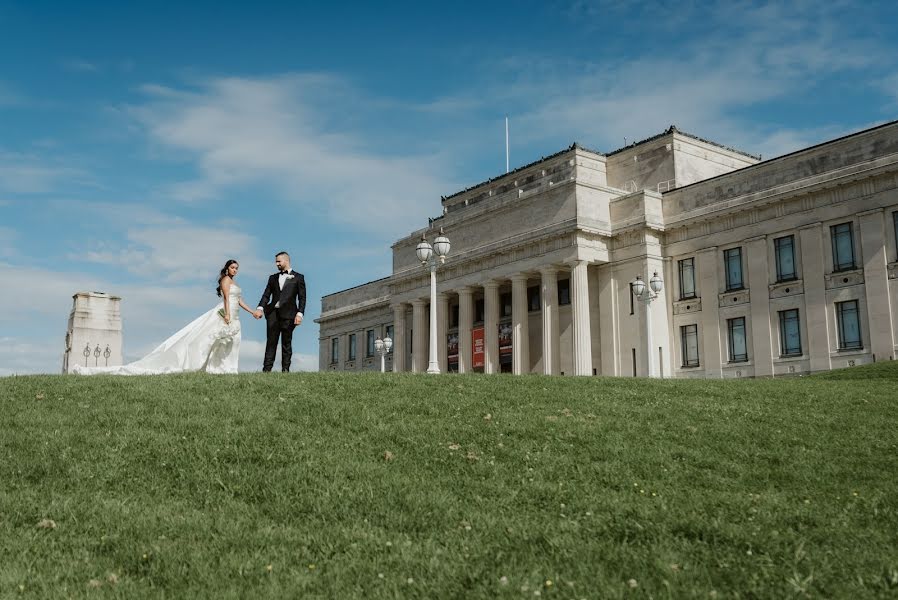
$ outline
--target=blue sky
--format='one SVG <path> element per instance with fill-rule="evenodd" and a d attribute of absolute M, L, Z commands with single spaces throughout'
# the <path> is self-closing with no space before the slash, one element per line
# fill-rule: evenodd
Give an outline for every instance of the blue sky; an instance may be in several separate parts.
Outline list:
<path fill-rule="evenodd" d="M 504 115 L 509 114 L 512 169 L 577 142 L 605 152 L 658 133 L 669 125 L 767 158 L 898 118 L 898 10 L 894 2 L 690 3 L 549 1 L 426 3 L 220 3 L 0 2 L 0 309 L 0 374 L 59 371 L 72 293 L 98 289 L 123 296 L 126 358 L 136 359 L 214 303 L 215 275 L 227 257 L 241 260 L 240 283 L 250 304 L 257 302 L 277 250 L 288 249 L 310 286 L 306 320 L 293 342 L 302 368 L 316 368 L 320 296 L 390 274 L 390 243 L 440 213 L 439 197 L 505 172 Z M 264 327 L 245 319 L 242 369 L 260 369 Z"/>

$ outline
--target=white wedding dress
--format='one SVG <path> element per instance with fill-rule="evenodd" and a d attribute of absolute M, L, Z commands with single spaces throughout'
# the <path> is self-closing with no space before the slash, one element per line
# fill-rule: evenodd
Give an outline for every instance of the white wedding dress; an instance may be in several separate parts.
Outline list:
<path fill-rule="evenodd" d="M 199 317 L 166 340 L 149 354 L 135 362 L 126 365 L 111 367 L 82 367 L 76 364 L 72 366 L 71 372 L 84 375 L 103 374 L 134 375 L 160 374 L 199 371 L 218 374 L 237 373 L 241 332 L 239 317 L 241 290 L 236 284 L 232 284 L 229 292 L 230 324 L 225 323 L 219 311 L 223 310 L 223 302 L 218 303 L 214 308 Z"/>

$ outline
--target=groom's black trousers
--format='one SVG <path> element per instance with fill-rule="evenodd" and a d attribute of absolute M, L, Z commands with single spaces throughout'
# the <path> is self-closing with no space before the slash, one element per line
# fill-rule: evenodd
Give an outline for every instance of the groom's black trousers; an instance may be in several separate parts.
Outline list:
<path fill-rule="evenodd" d="M 279 336 L 281 343 L 282 371 L 288 372 L 290 368 L 292 356 L 292 338 L 295 327 L 293 318 L 286 319 L 278 318 L 277 311 L 274 311 L 266 317 L 267 325 L 267 336 L 266 347 L 263 364 L 263 372 L 270 372 L 274 364 Z"/>

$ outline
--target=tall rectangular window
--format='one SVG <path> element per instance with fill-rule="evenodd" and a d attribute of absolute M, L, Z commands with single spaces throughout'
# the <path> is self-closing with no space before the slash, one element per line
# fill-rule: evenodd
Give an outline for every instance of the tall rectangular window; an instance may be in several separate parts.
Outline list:
<path fill-rule="evenodd" d="M 729 362 L 743 362 L 748 360 L 747 351 L 745 323 L 745 317 L 727 319 L 729 358 Z"/>
<path fill-rule="evenodd" d="M 339 362 L 339 338 L 334 337 L 331 341 L 331 363 L 335 364 Z"/>
<path fill-rule="evenodd" d="M 896 246 L 896 255 L 898 255 L 898 211 L 892 213 L 893 215 L 893 222 L 895 238 Z M 898 260 L 898 257 L 895 258 Z"/>
<path fill-rule="evenodd" d="M 375 353 L 375 334 L 374 330 L 368 330 L 366 333 L 366 357 L 373 357 Z"/>
<path fill-rule="evenodd" d="M 724 251 L 724 257 L 726 280 L 726 291 L 742 289 L 744 286 L 742 264 L 741 248 L 733 248 Z"/>
<path fill-rule="evenodd" d="M 696 298 L 695 286 L 694 258 L 689 258 L 678 261 L 680 295 L 680 299 Z"/>
<path fill-rule="evenodd" d="M 510 317 L 512 314 L 512 293 L 504 293 L 500 295 L 500 318 Z"/>
<path fill-rule="evenodd" d="M 863 347 L 862 343 L 858 305 L 858 300 L 852 300 L 850 301 L 836 303 L 836 312 L 838 325 L 839 345 L 839 349 L 843 350 L 850 349 L 859 349 Z"/>
<path fill-rule="evenodd" d="M 852 224 L 848 222 L 831 227 L 833 266 L 834 271 L 841 271 L 855 269 L 855 263 Z"/>
<path fill-rule="evenodd" d="M 347 361 L 354 361 L 356 358 L 356 341 L 357 337 L 356 334 L 350 334 L 349 338 L 348 351 L 348 356 Z"/>
<path fill-rule="evenodd" d="M 777 280 L 778 282 L 793 280 L 797 277 L 796 273 L 794 256 L 794 236 L 788 236 L 782 237 L 774 240 Z"/>
<path fill-rule="evenodd" d="M 798 309 L 792 309 L 779 312 L 780 340 L 781 356 L 798 356 L 802 354 L 800 330 L 799 313 Z"/>
<path fill-rule="evenodd" d="M 557 284 L 558 294 L 558 300 L 559 306 L 565 305 L 569 305 L 571 303 L 570 296 L 570 279 L 565 279 L 563 280 L 559 280 Z"/>
<path fill-rule="evenodd" d="M 699 366 L 699 360 L 697 334 L 697 325 L 693 324 L 680 327 L 681 335 L 682 363 L 682 367 L 694 367 Z"/>
<path fill-rule="evenodd" d="M 528 288 L 527 292 L 528 296 L 528 311 L 532 312 L 541 310 L 540 286 L 533 286 Z"/>

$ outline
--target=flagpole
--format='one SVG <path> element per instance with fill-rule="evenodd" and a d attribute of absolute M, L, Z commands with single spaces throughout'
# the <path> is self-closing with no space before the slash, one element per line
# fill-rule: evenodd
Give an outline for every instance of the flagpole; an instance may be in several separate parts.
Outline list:
<path fill-rule="evenodd" d="M 508 122 L 508 118 L 506 114 L 505 119 L 505 131 L 506 153 L 506 173 L 510 172 L 509 171 L 509 139 Z"/>

